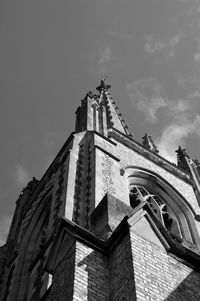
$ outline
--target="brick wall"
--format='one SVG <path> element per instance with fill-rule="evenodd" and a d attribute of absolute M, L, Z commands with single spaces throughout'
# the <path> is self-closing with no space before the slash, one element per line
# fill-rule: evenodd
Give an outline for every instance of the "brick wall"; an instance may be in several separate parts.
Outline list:
<path fill-rule="evenodd" d="M 148 300 L 155 301 L 200 301 L 200 274 L 196 272 L 192 269 L 169 255 L 163 250 L 156 245 L 142 238 L 131 231 L 131 244 L 133 260 L 135 284 L 136 288 L 136 295 L 138 301 Z"/>
<path fill-rule="evenodd" d="M 109 285 L 109 281 L 108 264 L 106 256 L 99 253 L 77 241 L 66 254 L 65 256 L 59 264 L 55 274 L 53 278 L 51 294 L 48 297 L 48 301 L 59 301 L 63 300 L 72 301 L 109 301 L 110 292 Z"/>
<path fill-rule="evenodd" d="M 109 301 L 110 292 L 109 285 L 109 275 L 107 257 L 101 254 L 86 246 L 79 242 L 77 242 L 76 245 L 75 273 L 74 286 L 74 301 Z"/>
<path fill-rule="evenodd" d="M 106 256 L 86 246 L 78 241 L 75 242 L 58 265 L 57 269 L 53 278 L 52 289 L 47 301 L 50 301 L 128 301 L 200 301 L 200 274 L 191 268 L 170 255 L 161 247 L 148 240 L 141 237 L 132 230 L 124 236 L 113 249 L 110 255 Z"/>
<path fill-rule="evenodd" d="M 110 301 L 132 301 L 136 300 L 134 279 L 133 264 L 130 239 L 128 233 L 120 242 L 112 252 L 109 257 L 110 277 L 111 293 L 111 297 Z"/>
<path fill-rule="evenodd" d="M 73 290 L 74 274 L 75 260 L 75 256 L 76 244 L 73 244 L 72 246 L 61 261 L 58 266 L 54 276 L 53 277 L 52 289 L 50 295 L 49 295 L 47 300 L 50 301 L 59 301 L 63 300 L 72 301 L 73 299 Z"/>

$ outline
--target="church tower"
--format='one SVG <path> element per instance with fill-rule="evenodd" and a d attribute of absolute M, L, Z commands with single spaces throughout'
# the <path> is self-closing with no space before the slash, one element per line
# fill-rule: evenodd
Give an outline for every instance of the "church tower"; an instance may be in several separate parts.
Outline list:
<path fill-rule="evenodd" d="M 109 91 L 111 86 L 102 80 L 96 94 L 89 92 L 82 101 L 76 112 L 76 121 L 75 130 L 69 137 L 40 181 L 33 179 L 21 193 L 16 203 L 16 207 L 6 244 L 0 248 L 0 301 L 133 301 L 138 300 L 177 301 L 200 300 L 200 164 L 189 157 L 185 150 L 180 147 L 177 151 L 177 165 L 171 163 L 159 155 L 159 151 L 151 137 L 145 133 L 142 144 L 135 141 Z"/>

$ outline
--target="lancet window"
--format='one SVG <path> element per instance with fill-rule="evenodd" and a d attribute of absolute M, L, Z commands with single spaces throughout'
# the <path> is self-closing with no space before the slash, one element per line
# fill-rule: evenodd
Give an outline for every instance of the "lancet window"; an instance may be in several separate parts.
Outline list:
<path fill-rule="evenodd" d="M 171 235 L 177 238 L 182 238 L 182 237 L 178 220 L 174 213 L 161 196 L 152 193 L 144 187 L 135 185 L 130 187 L 130 203 L 133 208 L 137 207 L 142 201 L 146 201 L 148 204 L 152 213 L 162 224 L 165 228 L 165 229 L 169 231 Z"/>

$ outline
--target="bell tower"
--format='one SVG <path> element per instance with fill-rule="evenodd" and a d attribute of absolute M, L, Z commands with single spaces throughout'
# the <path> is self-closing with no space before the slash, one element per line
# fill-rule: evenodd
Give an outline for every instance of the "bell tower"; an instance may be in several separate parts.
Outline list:
<path fill-rule="evenodd" d="M 97 89 L 97 93 L 88 92 L 76 112 L 75 130 L 71 134 L 43 176 L 40 180 L 33 179 L 22 192 L 17 201 L 15 212 L 6 244 L 0 248 L 0 301 L 52 301 L 57 300 L 80 301 L 125 301 L 142 300 L 177 301 L 200 300 L 200 170 L 199 163 L 191 158 L 181 146 L 177 151 L 177 165 L 171 163 L 159 155 L 159 151 L 151 136 L 145 134 L 142 144 L 135 140 L 110 93 L 110 85 L 103 79 Z"/>

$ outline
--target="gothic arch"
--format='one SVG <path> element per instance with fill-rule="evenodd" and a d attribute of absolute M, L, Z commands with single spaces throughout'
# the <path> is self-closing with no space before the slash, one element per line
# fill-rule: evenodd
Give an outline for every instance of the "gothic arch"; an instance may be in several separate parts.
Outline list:
<path fill-rule="evenodd" d="M 25 300 L 27 297 L 30 281 L 30 274 L 28 269 L 33 259 L 36 255 L 40 249 L 41 240 L 44 239 L 44 231 L 48 226 L 51 204 L 51 191 L 48 190 L 39 204 L 34 213 L 29 224 L 25 234 L 20 245 L 19 250 L 19 256 L 16 261 L 16 269 L 17 273 L 14 274 L 13 281 L 17 282 L 13 286 L 14 289 L 9 296 L 10 296 L 11 300 L 17 300 L 21 299 Z"/>
<path fill-rule="evenodd" d="M 154 195 L 158 195 L 166 204 L 175 215 L 179 224 L 181 233 L 183 240 L 196 245 L 200 248 L 200 240 L 198 232 L 195 224 L 194 219 L 196 215 L 192 207 L 182 195 L 169 183 L 158 174 L 147 169 L 136 166 L 128 166 L 124 168 L 127 177 L 129 189 L 130 192 L 131 187 L 138 186 L 146 188 L 148 191 Z"/>

